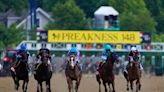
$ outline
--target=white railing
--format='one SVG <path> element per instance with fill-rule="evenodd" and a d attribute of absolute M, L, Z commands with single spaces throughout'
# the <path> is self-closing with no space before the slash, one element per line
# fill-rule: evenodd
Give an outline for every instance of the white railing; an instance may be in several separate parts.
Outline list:
<path fill-rule="evenodd" d="M 20 44 L 25 43 L 27 44 L 27 49 L 30 50 L 37 50 L 41 48 L 47 48 L 54 51 L 66 51 L 70 49 L 72 47 L 76 47 L 81 51 L 102 51 L 103 49 L 103 45 L 99 48 L 98 49 L 96 45 L 98 44 L 91 44 L 91 47 L 87 47 L 86 44 L 82 43 L 84 44 L 67 43 L 39 43 L 36 41 L 23 41 L 15 48 L 18 49 L 20 45 Z M 164 43 L 153 42 L 153 44 L 152 42 L 149 46 L 151 47 L 149 49 L 144 47 L 148 45 L 146 44 L 142 44 L 132 45 L 137 47 L 139 51 L 144 52 L 164 52 Z M 131 49 L 124 44 L 122 45 L 120 44 L 118 45 L 122 47 L 117 48 L 117 45 L 112 45 L 114 50 L 118 52 L 127 52 Z"/>

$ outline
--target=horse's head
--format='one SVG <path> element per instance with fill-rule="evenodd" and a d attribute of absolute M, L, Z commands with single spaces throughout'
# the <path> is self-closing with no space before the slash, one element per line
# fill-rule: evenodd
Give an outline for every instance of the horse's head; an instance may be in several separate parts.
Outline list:
<path fill-rule="evenodd" d="M 139 68 L 139 62 L 135 61 L 131 62 L 129 62 L 128 67 L 131 68 L 135 69 Z"/>
<path fill-rule="evenodd" d="M 70 58 L 69 63 L 72 68 L 73 69 L 75 65 L 75 56 L 71 55 L 73 56 L 70 56 Z"/>
<path fill-rule="evenodd" d="M 47 63 L 48 61 L 48 54 L 47 53 L 43 53 L 42 56 L 42 61 L 43 63 Z"/>
<path fill-rule="evenodd" d="M 23 62 L 27 63 L 28 57 L 27 53 L 26 52 L 22 52 L 21 54 L 20 52 L 21 57 L 20 59 L 22 63 Z"/>
<path fill-rule="evenodd" d="M 134 55 L 133 58 L 134 61 L 137 62 L 138 62 L 139 58 L 138 55 Z"/>

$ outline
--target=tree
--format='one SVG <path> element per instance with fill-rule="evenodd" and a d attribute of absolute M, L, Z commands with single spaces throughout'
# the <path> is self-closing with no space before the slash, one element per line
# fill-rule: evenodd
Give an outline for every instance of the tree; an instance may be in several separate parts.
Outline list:
<path fill-rule="evenodd" d="M 13 25 L 9 28 L 7 28 L 2 24 L 0 24 L 0 47 L 1 49 L 5 47 L 16 47 L 18 43 L 20 43 L 24 38 L 24 34 L 22 33 L 22 29 L 16 29 L 16 27 L 17 26 Z"/>
<path fill-rule="evenodd" d="M 164 33 L 164 28 L 163 30 L 164 24 L 164 11 L 160 11 L 160 14 L 155 18 L 158 24 L 157 27 L 156 27 L 159 34 L 162 33 Z M 163 10 L 164 10 L 164 9 L 163 8 Z"/>
<path fill-rule="evenodd" d="M 55 21 L 51 23 L 49 23 L 48 28 L 55 29 L 68 29 L 72 30 L 77 29 L 89 29 L 89 21 L 90 20 L 86 19 L 84 12 L 78 7 L 74 1 L 75 0 L 70 0 L 66 1 L 63 5 L 62 3 L 57 3 L 54 7 L 52 12 L 52 16 Z"/>
<path fill-rule="evenodd" d="M 164 9 L 164 1 L 162 0 L 144 0 L 148 9 L 149 9 L 153 17 L 156 21 L 157 23 L 156 30 L 157 28 L 158 35 L 160 33 L 164 33 L 163 29 L 164 23 L 164 11 L 163 13 Z"/>
<path fill-rule="evenodd" d="M 52 7 L 55 5 L 56 1 L 57 0 L 42 0 L 43 4 L 42 2 L 42 6 L 41 9 L 42 7 L 45 11 L 49 12 L 52 11 Z"/>
<path fill-rule="evenodd" d="M 87 16 L 88 17 L 92 18 L 93 16 L 94 18 L 94 13 L 100 6 L 104 5 L 108 5 L 108 0 L 75 0 L 78 6 L 82 9 L 83 9 Z"/>
<path fill-rule="evenodd" d="M 37 0 L 41 7 L 42 8 L 46 11 L 49 12 L 51 12 L 53 8 L 54 5 L 58 3 L 60 3 L 64 4 L 66 2 L 64 1 L 68 1 L 66 0 Z"/>
<path fill-rule="evenodd" d="M 137 31 L 152 32 L 150 33 L 156 32 L 155 25 L 156 27 L 156 23 L 154 19 L 152 18 L 150 13 L 146 7 L 144 1 L 142 0 L 118 0 L 112 1 L 114 0 L 109 0 L 109 5 L 113 6 L 117 10 L 119 11 L 120 15 L 119 14 L 120 18 L 120 22 L 121 30 L 126 30 L 130 31 L 129 30 L 135 31 L 139 30 Z"/>
<path fill-rule="evenodd" d="M 152 34 L 152 42 L 164 42 L 164 34 Z"/>
<path fill-rule="evenodd" d="M 17 1 L 13 0 L 8 0 L 10 1 L 6 0 L 0 0 L 0 10 L 1 12 L 5 12 L 11 9 L 12 10 L 13 10 L 19 14 L 23 11 L 22 10 L 28 7 L 28 0 L 15 0 Z"/>
<path fill-rule="evenodd" d="M 155 27 L 156 23 L 153 19 L 154 18 L 151 18 L 149 14 L 145 13 L 139 14 L 134 14 L 130 12 L 124 12 L 120 17 L 120 22 L 121 20 L 120 26 L 121 24 L 121 30 L 135 31 L 139 31 L 148 32 L 155 33 L 156 31 Z M 148 17 L 145 17 L 146 16 Z"/>
<path fill-rule="evenodd" d="M 5 47 L 3 41 L 5 37 L 5 33 L 6 29 L 4 25 L 0 23 L 0 49 L 4 48 Z"/>
<path fill-rule="evenodd" d="M 153 17 L 156 16 L 158 16 L 160 12 L 160 5 L 161 1 L 160 3 L 161 0 L 144 0 L 147 8 L 148 8 L 151 13 Z"/>
<path fill-rule="evenodd" d="M 8 27 L 6 31 L 5 30 L 5 34 L 4 45 L 7 47 L 16 47 L 25 37 L 24 32 L 23 34 L 23 29 L 21 28 L 16 29 L 16 25 L 12 25 L 9 29 Z"/>

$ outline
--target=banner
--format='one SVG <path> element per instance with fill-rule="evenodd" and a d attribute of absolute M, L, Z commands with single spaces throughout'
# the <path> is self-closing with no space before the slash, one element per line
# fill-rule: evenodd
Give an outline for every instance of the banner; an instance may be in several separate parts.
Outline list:
<path fill-rule="evenodd" d="M 94 31 L 78 30 L 74 31 L 70 30 L 49 30 L 48 33 L 48 42 L 56 42 L 73 43 L 109 43 L 113 44 L 117 43 L 124 44 L 138 44 L 142 42 L 141 33 L 136 31 L 119 31 L 116 32 L 112 31 L 114 32 L 108 31 Z"/>

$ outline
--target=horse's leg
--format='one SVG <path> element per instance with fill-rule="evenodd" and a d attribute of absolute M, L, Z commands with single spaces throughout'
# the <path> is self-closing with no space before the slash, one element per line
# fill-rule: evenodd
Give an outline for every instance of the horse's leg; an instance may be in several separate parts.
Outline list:
<path fill-rule="evenodd" d="M 25 82 L 25 87 L 24 92 L 28 91 L 27 90 L 27 86 L 28 86 L 29 79 L 26 79 Z"/>
<path fill-rule="evenodd" d="M 16 78 L 15 80 L 16 76 L 15 74 L 11 69 L 10 72 L 11 70 L 11 75 L 13 79 L 15 86 L 16 86 Z M 16 88 L 17 87 L 15 87 L 15 88 Z"/>
<path fill-rule="evenodd" d="M 138 92 L 139 87 L 139 83 L 137 78 L 136 85 L 136 92 Z"/>
<path fill-rule="evenodd" d="M 139 82 L 139 90 L 141 90 L 141 80 L 140 80 L 142 73 L 142 71 L 140 71 Z"/>
<path fill-rule="evenodd" d="M 16 77 L 15 73 L 11 70 L 11 75 L 13 79 L 15 88 L 17 90 L 18 89 L 17 86 L 18 86 Z"/>
<path fill-rule="evenodd" d="M 50 80 L 46 81 L 46 89 L 47 87 L 46 92 L 51 92 Z"/>
<path fill-rule="evenodd" d="M 139 78 L 139 90 L 141 90 L 141 82 Z"/>
<path fill-rule="evenodd" d="M 77 81 L 76 82 L 75 91 L 77 92 L 79 87 L 82 75 L 83 74 L 79 74 L 78 77 Z"/>
<path fill-rule="evenodd" d="M 23 92 L 26 92 L 27 90 L 28 80 L 23 80 L 23 83 L 22 88 Z"/>
<path fill-rule="evenodd" d="M 69 77 L 65 77 L 67 78 L 67 81 L 69 92 L 71 92 L 71 90 L 73 87 L 72 81 Z"/>
<path fill-rule="evenodd" d="M 75 92 L 79 91 L 78 90 L 79 83 L 80 82 L 76 81 L 75 90 Z"/>
<path fill-rule="evenodd" d="M 107 89 L 106 84 L 103 80 L 104 89 L 105 87 L 105 92 L 107 92 Z"/>
<path fill-rule="evenodd" d="M 132 91 L 133 89 L 133 81 L 130 81 L 130 85 Z"/>
<path fill-rule="evenodd" d="M 25 88 L 24 90 L 26 81 L 24 79 L 23 82 L 22 88 L 23 92 L 25 92 Z"/>
<path fill-rule="evenodd" d="M 16 86 L 15 87 L 17 91 L 19 87 L 19 81 L 17 77 L 15 79 L 16 82 Z"/>
<path fill-rule="evenodd" d="M 96 78 L 96 79 L 99 84 L 99 92 L 101 92 L 101 82 L 100 77 L 97 73 Z"/>
<path fill-rule="evenodd" d="M 125 71 L 124 73 L 124 76 L 127 82 L 127 91 L 129 91 L 129 82 L 128 75 Z"/>
<path fill-rule="evenodd" d="M 43 92 L 43 89 L 42 82 L 38 83 L 40 84 L 40 91 Z"/>
<path fill-rule="evenodd" d="M 136 84 L 136 92 L 138 92 L 141 88 L 141 86 L 140 79 L 137 79 Z"/>
<path fill-rule="evenodd" d="M 115 92 L 115 83 L 113 79 L 112 84 L 113 91 L 111 92 Z M 110 86 L 110 85 L 109 84 L 109 86 Z"/>
<path fill-rule="evenodd" d="M 129 91 L 129 80 L 127 80 L 127 91 Z"/>
<path fill-rule="evenodd" d="M 80 84 L 81 78 L 81 77 L 77 79 L 75 88 L 75 92 L 77 92 Z"/>
<path fill-rule="evenodd" d="M 39 82 L 37 82 L 37 92 L 39 92 Z"/>
<path fill-rule="evenodd" d="M 108 82 L 109 92 L 111 92 L 110 82 Z"/>

